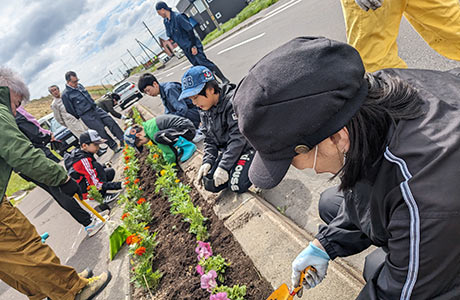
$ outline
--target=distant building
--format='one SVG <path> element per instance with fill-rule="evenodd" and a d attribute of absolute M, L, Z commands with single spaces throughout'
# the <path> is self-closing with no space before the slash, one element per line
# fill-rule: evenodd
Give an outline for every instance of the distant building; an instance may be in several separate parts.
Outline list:
<path fill-rule="evenodd" d="M 205 5 L 203 1 L 207 3 L 219 24 L 222 24 L 234 17 L 252 1 L 246 0 L 180 0 L 176 6 L 177 10 L 181 13 L 185 13 L 189 17 L 191 22 L 194 27 L 195 31 L 202 40 L 208 33 L 209 33 L 216 29 L 215 25 L 207 13 Z"/>

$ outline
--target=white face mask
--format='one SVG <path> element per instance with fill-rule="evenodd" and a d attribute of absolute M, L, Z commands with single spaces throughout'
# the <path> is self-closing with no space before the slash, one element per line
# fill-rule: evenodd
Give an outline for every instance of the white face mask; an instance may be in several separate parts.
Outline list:
<path fill-rule="evenodd" d="M 316 175 L 317 174 L 319 173 L 316 170 L 317 157 L 318 151 L 318 145 L 316 145 L 315 148 L 315 153 L 313 165 L 313 168 L 312 168 Z"/>

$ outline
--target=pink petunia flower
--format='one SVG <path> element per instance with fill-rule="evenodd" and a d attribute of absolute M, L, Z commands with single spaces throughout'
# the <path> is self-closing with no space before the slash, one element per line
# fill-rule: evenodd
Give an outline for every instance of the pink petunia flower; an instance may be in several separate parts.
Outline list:
<path fill-rule="evenodd" d="M 199 241 L 198 240 L 198 245 L 195 250 L 196 253 L 198 254 L 197 259 L 200 260 L 203 258 L 206 259 L 213 255 L 212 250 L 210 244 L 205 242 Z"/>
<path fill-rule="evenodd" d="M 212 292 L 212 289 L 216 287 L 217 285 L 216 279 L 217 275 L 216 271 L 215 270 L 211 270 L 206 274 L 201 276 L 201 288 L 205 289 L 209 292 Z"/>
<path fill-rule="evenodd" d="M 201 265 L 197 265 L 196 268 L 197 273 L 201 274 L 199 275 L 204 275 L 204 269 Z"/>
<path fill-rule="evenodd" d="M 210 300 L 231 300 L 227 297 L 227 293 L 225 292 L 221 292 L 210 296 Z"/>

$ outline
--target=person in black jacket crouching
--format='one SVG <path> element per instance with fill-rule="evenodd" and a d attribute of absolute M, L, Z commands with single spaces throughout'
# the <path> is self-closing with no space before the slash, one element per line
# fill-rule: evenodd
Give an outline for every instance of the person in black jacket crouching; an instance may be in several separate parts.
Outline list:
<path fill-rule="evenodd" d="M 450 72 L 410 69 L 386 69 L 372 73 L 366 73 L 358 51 L 345 43 L 319 37 L 299 37 L 274 50 L 259 61 L 239 84 L 233 100 L 241 131 L 257 151 L 249 172 L 250 179 L 260 188 L 272 188 L 281 182 L 291 164 L 298 169 L 310 168 L 319 173 L 331 173 L 341 178 L 341 184 L 323 193 L 320 200 L 319 212 L 326 224 L 321 224 L 315 239 L 292 262 L 292 285 L 313 288 L 325 278 L 329 260 L 360 253 L 373 244 L 379 248 L 367 256 L 364 271 L 365 285 L 356 299 L 460 299 L 460 225 L 458 221 L 460 209 L 460 79 L 455 71 Z M 300 272 L 310 266 L 316 270 L 309 270 L 305 281 L 299 282 Z"/>
<path fill-rule="evenodd" d="M 189 69 L 182 77 L 182 92 L 179 99 L 190 98 L 200 110 L 200 116 L 205 137 L 203 162 L 196 179 L 199 184 L 203 181 L 205 189 L 212 192 L 218 192 L 228 187 L 234 192 L 243 193 L 252 185 L 248 177 L 248 171 L 255 152 L 247 142 L 238 129 L 237 117 L 234 113 L 231 100 L 235 88 L 235 84 L 227 84 L 219 85 L 211 71 L 204 66 L 197 66 Z"/>

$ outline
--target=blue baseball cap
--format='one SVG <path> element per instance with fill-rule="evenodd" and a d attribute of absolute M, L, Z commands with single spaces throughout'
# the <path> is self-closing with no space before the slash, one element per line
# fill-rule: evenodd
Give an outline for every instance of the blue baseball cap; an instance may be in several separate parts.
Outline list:
<path fill-rule="evenodd" d="M 200 93 L 200 92 L 204 87 L 206 83 L 210 81 L 215 80 L 213 73 L 207 68 L 203 66 L 194 66 L 189 69 L 182 77 L 182 92 L 178 99 L 180 100 L 194 96 Z"/>

